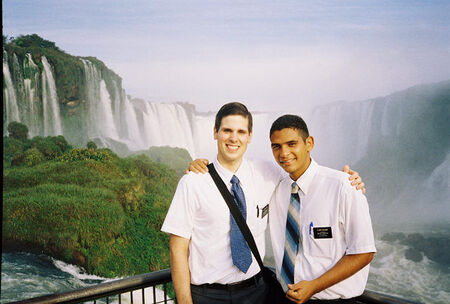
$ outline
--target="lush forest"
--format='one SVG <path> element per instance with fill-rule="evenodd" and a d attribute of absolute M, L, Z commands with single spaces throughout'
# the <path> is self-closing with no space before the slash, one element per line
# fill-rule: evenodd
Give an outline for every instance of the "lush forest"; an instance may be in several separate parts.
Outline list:
<path fill-rule="evenodd" d="M 88 142 L 86 148 L 73 148 L 63 136 L 34 137 L 29 139 L 27 126 L 13 121 L 8 126 L 8 136 L 3 138 L 3 250 L 24 250 L 30 252 L 42 252 L 67 262 L 82 266 L 90 273 L 108 277 L 123 276 L 161 269 L 169 266 L 168 236 L 159 231 L 177 184 L 179 176 L 169 165 L 173 163 L 180 174 L 190 160 L 189 154 L 183 150 L 166 147 L 151 149 L 146 154 L 137 154 L 124 158 L 119 157 L 109 149 L 99 149 L 94 142 Z"/>

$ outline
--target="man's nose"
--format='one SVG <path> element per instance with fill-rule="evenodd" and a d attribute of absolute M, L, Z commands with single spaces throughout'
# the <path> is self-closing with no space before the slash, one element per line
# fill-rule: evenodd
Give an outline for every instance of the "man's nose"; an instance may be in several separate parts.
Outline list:
<path fill-rule="evenodd" d="M 230 135 L 230 140 L 235 141 L 237 140 L 238 136 L 237 137 L 237 132 L 232 132 Z"/>
<path fill-rule="evenodd" d="M 289 155 L 290 152 L 289 147 L 282 145 L 280 149 L 281 150 L 280 153 L 281 156 L 284 157 L 288 155 Z"/>

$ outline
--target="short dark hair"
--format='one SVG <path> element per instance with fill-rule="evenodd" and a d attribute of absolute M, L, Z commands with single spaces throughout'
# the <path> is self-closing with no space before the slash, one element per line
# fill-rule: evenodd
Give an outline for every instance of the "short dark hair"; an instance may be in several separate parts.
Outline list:
<path fill-rule="evenodd" d="M 295 129 L 299 131 L 304 141 L 309 137 L 309 132 L 306 123 L 300 116 L 288 114 L 280 117 L 275 120 L 272 125 L 270 130 L 270 134 L 269 137 L 276 131 L 278 131 L 287 128 Z"/>
<path fill-rule="evenodd" d="M 237 102 L 231 102 L 222 106 L 216 115 L 215 120 L 215 130 L 218 132 L 220 128 L 221 122 L 224 117 L 231 115 L 238 115 L 243 116 L 243 117 L 248 119 L 248 130 L 250 134 L 252 131 L 252 116 L 245 105 L 241 103 Z"/>

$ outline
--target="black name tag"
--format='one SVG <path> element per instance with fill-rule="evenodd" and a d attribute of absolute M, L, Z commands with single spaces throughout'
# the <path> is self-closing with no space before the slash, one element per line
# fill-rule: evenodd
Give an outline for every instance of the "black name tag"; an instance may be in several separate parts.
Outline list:
<path fill-rule="evenodd" d="M 332 231 L 331 227 L 314 227 L 313 230 L 315 239 L 321 239 L 332 238 Z"/>

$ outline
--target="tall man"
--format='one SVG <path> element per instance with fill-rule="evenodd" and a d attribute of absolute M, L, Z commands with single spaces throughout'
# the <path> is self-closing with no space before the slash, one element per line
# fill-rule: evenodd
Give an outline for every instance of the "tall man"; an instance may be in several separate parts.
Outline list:
<path fill-rule="evenodd" d="M 333 300 L 342 301 L 362 295 L 367 281 L 370 261 L 376 251 L 367 201 L 364 195 L 349 185 L 347 175 L 335 170 L 321 166 L 311 159 L 310 153 L 314 146 L 314 139 L 310 136 L 305 122 L 300 117 L 293 115 L 284 115 L 276 120 L 271 127 L 270 136 L 272 150 L 275 160 L 289 175 L 280 182 L 271 203 L 270 224 L 271 237 L 276 264 L 277 276 L 287 292 L 287 298 L 296 303 L 304 303 L 311 297 L 320 303 L 328 303 L 319 300 Z M 351 299 L 344 302 L 351 303 Z"/>
<path fill-rule="evenodd" d="M 177 298 L 179 304 L 192 303 L 264 303 L 267 292 L 259 267 L 238 229 L 233 225 L 229 209 L 209 174 L 198 174 L 190 173 L 181 178 L 161 231 L 171 233 L 170 242 L 172 277 Z M 214 165 L 218 173 L 233 194 L 234 198 L 243 206 L 243 214 L 254 237 L 260 253 L 264 256 L 265 248 L 264 233 L 267 223 L 267 215 L 265 209 L 280 177 L 278 172 L 271 170 L 270 163 L 246 161 L 243 156 L 251 140 L 252 130 L 252 116 L 245 106 L 239 103 L 230 103 L 223 106 L 217 114 L 214 129 L 214 137 L 217 142 L 218 153 Z"/>
<path fill-rule="evenodd" d="M 178 303 L 206 303 L 210 304 L 219 303 L 263 303 L 267 293 L 267 289 L 258 265 L 235 223 L 224 200 L 209 174 L 198 174 L 189 173 L 181 178 L 162 228 L 166 232 L 171 234 L 170 245 L 172 276 Z M 270 163 L 262 161 L 250 161 L 243 157 L 252 136 L 252 116 L 245 106 L 239 103 L 228 103 L 217 112 L 214 129 L 214 137 L 217 142 L 218 153 L 214 165 L 221 178 L 229 188 L 242 212 L 253 235 L 261 256 L 265 255 L 265 233 L 269 200 L 281 178 L 280 171 Z"/>

